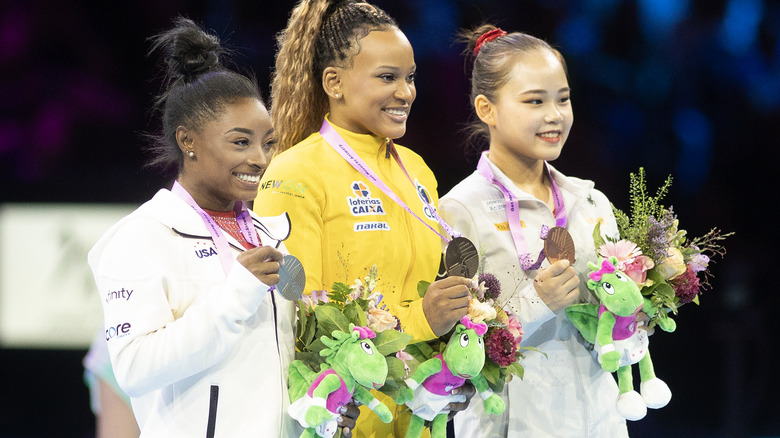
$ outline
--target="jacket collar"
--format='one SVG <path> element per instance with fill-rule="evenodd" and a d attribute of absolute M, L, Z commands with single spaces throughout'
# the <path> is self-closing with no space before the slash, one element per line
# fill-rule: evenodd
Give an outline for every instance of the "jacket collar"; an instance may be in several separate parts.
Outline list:
<path fill-rule="evenodd" d="M 142 213 L 174 230 L 178 233 L 208 239 L 212 239 L 208 229 L 199 214 L 183 200 L 167 189 L 160 189 L 152 199 L 139 209 L 139 213 Z M 284 240 L 289 236 L 291 229 L 289 216 L 285 212 L 278 216 L 261 218 L 250 210 L 253 223 L 260 235 L 262 242 L 267 245 L 275 245 L 280 240 Z M 233 237 L 225 233 L 229 242 L 239 248 L 244 248 Z"/>

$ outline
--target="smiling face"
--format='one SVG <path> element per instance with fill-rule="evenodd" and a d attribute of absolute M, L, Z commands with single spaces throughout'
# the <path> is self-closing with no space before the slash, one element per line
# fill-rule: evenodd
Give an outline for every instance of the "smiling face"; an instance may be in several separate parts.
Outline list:
<path fill-rule="evenodd" d="M 177 139 L 184 154 L 184 165 L 178 180 L 201 208 L 218 211 L 230 211 L 236 201 L 249 201 L 256 197 L 260 178 L 268 164 L 270 153 L 273 147 L 272 136 L 273 132 L 269 115 L 263 104 L 258 99 L 246 98 L 226 105 L 220 117 L 205 123 L 197 130 L 187 130 L 181 127 L 177 133 Z M 194 159 L 188 155 L 191 150 L 194 154 Z"/>
<path fill-rule="evenodd" d="M 414 80 L 416 68 L 412 48 L 404 34 L 396 27 L 381 31 L 373 31 L 359 41 L 359 52 L 351 58 L 351 67 L 328 67 L 324 73 L 324 84 L 330 97 L 330 120 L 338 126 L 359 134 L 372 134 L 393 139 L 403 136 L 411 105 L 416 96 Z"/>
<path fill-rule="evenodd" d="M 486 118 L 480 113 L 480 117 L 488 125 L 490 132 L 490 151 L 491 157 L 499 156 L 518 160 L 527 163 L 533 163 L 540 160 L 551 161 L 558 157 L 567 138 L 573 122 L 573 113 L 570 101 L 570 90 L 564 69 L 558 58 L 548 49 L 538 49 L 518 56 L 508 82 L 498 90 L 496 101 L 491 103 L 485 100 Z"/>
<path fill-rule="evenodd" d="M 484 365 L 485 359 L 485 355 L 483 337 L 477 334 L 474 329 L 466 329 L 463 325 L 458 324 L 455 331 L 451 337 L 443 354 L 444 359 L 452 374 L 464 378 L 471 378 L 480 373 Z"/>

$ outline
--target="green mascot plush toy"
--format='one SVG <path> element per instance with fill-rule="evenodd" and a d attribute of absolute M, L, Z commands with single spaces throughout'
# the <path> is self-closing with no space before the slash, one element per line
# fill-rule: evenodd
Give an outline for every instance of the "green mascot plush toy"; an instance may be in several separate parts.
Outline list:
<path fill-rule="evenodd" d="M 375 337 L 375 333 L 367 327 L 356 327 L 350 323 L 348 332 L 337 330 L 332 332 L 333 340 L 323 335 L 320 339 L 328 348 L 321 350 L 320 355 L 325 357 L 325 363 L 319 373 L 314 372 L 300 360 L 293 361 L 290 366 L 288 384 L 291 403 L 288 413 L 306 429 L 300 436 L 308 438 L 319 436 L 326 438 L 333 437 L 338 427 L 337 422 L 339 408 L 350 402 L 352 398 L 369 407 L 385 423 L 392 421 L 392 414 L 388 408 L 371 394 L 369 389 L 377 389 L 384 385 L 388 372 L 388 367 L 385 357 L 379 353 L 370 339 Z"/>
<path fill-rule="evenodd" d="M 642 310 L 651 317 L 655 314 L 656 310 L 641 293 L 636 283 L 616 268 L 618 260 L 614 257 L 601 260 L 601 266 L 588 263 L 591 270 L 587 284 L 600 301 L 600 306 L 587 303 L 569 306 L 566 311 L 568 317 L 586 340 L 594 344 L 601 366 L 605 371 L 618 373 L 619 395 L 616 406 L 619 413 L 628 420 L 639 420 L 645 416 L 648 408 L 660 408 L 666 406 L 671 398 L 671 392 L 666 383 L 656 377 L 648 348 L 649 342 L 646 330 L 640 330 L 635 317 Z M 631 366 L 637 362 L 639 367 L 641 384 L 640 389 L 641 395 L 634 390 Z M 659 327 L 668 332 L 673 332 L 677 324 L 670 318 L 660 319 Z"/>
<path fill-rule="evenodd" d="M 484 401 L 485 412 L 489 414 L 502 414 L 505 408 L 503 400 L 491 391 L 486 380 L 481 373 L 485 360 L 483 337 L 487 330 L 485 323 L 473 324 L 468 317 L 464 316 L 456 326 L 443 352 L 420 364 L 414 373 L 404 382 L 410 387 L 403 389 L 399 398 L 395 400 L 397 404 L 405 403 L 413 412 L 406 438 L 417 438 L 421 436 L 426 421 L 432 421 L 431 430 L 431 438 L 446 438 L 446 424 L 448 413 L 445 409 L 450 402 L 465 402 L 464 396 L 451 395 L 453 389 L 461 387 L 467 379 L 471 381 Z"/>

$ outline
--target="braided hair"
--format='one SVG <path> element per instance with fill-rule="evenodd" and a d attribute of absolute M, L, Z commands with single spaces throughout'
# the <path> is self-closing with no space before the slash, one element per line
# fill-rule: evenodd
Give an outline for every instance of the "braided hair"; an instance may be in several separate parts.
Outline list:
<path fill-rule="evenodd" d="M 397 28 L 396 22 L 382 10 L 377 7 L 359 0 L 301 0 L 292 12 L 286 28 L 277 37 L 278 49 L 272 83 L 272 123 L 278 136 L 277 153 L 286 150 L 318 130 L 323 118 L 328 111 L 328 99 L 322 87 L 322 73 L 329 66 L 350 67 L 353 56 L 360 51 L 359 40 L 373 31 Z"/>
<path fill-rule="evenodd" d="M 222 61 L 230 52 L 221 45 L 217 36 L 205 31 L 190 19 L 179 17 L 174 22 L 173 28 L 150 38 L 152 45 L 149 54 L 162 51 L 162 66 L 164 71 L 163 90 L 155 100 L 154 109 L 161 113 L 162 133 L 152 137 L 152 144 L 147 148 L 152 157 L 146 162 L 146 167 L 159 167 L 163 169 L 181 171 L 184 158 L 176 140 L 176 130 L 180 126 L 196 131 L 205 123 L 216 119 L 223 113 L 227 105 L 244 98 L 256 99 L 262 102 L 261 94 L 255 80 L 224 67 Z"/>

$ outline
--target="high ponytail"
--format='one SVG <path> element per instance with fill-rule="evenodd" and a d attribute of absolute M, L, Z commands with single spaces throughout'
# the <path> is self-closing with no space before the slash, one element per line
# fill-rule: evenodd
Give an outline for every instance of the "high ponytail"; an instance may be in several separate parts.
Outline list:
<path fill-rule="evenodd" d="M 331 3 L 327 0 L 303 0 L 292 12 L 286 28 L 277 37 L 278 51 L 272 81 L 271 97 L 272 107 L 272 124 L 277 134 L 277 152 L 284 151 L 300 141 L 316 129 L 327 111 L 328 104 L 327 97 L 321 85 L 321 78 L 315 77 L 314 63 L 315 59 L 315 43 L 320 34 L 323 16 Z"/>
<path fill-rule="evenodd" d="M 252 98 L 263 102 L 255 80 L 225 68 L 222 61 L 231 52 L 221 45 L 218 37 L 205 31 L 190 19 L 178 17 L 171 29 L 150 38 L 152 43 L 149 53 L 161 52 L 161 68 L 164 72 L 163 91 L 156 99 L 154 108 L 162 114 L 162 133 L 152 137 L 152 144 L 148 147 L 151 157 L 145 166 L 180 171 L 183 163 L 183 155 L 176 141 L 176 131 L 179 125 L 197 131 L 203 124 L 220 116 L 227 105 L 243 98 Z"/>
<path fill-rule="evenodd" d="M 288 149 L 319 129 L 323 118 L 328 111 L 328 99 L 322 87 L 323 70 L 329 66 L 349 67 L 352 57 L 359 52 L 358 41 L 372 31 L 397 27 L 396 22 L 382 10 L 365 2 L 353 0 L 300 0 L 292 12 L 286 28 L 277 36 L 278 50 L 272 84 L 272 120 L 277 136 L 277 153 Z"/>

